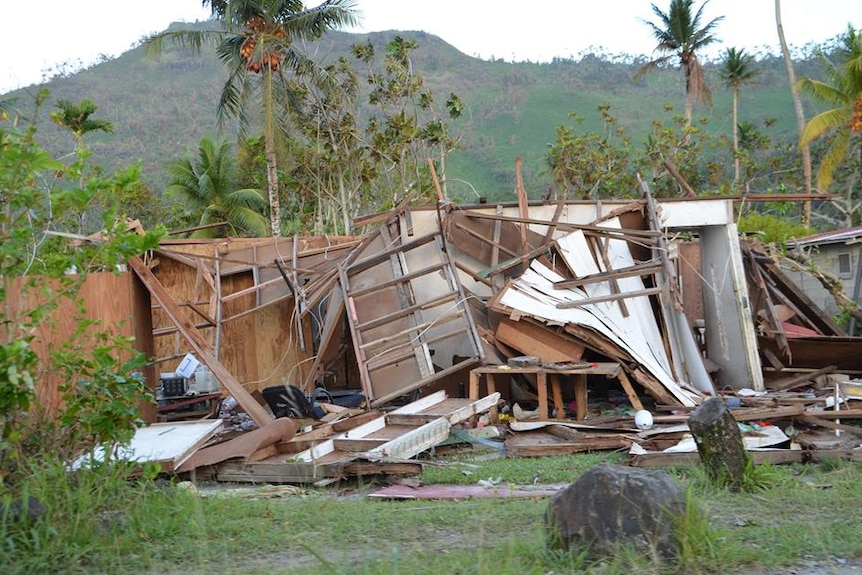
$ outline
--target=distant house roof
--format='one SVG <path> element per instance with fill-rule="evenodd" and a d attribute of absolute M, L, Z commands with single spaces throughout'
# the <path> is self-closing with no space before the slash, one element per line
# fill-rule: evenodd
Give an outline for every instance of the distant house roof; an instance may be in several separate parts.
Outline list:
<path fill-rule="evenodd" d="M 862 238 L 862 226 L 851 227 L 817 234 L 787 242 L 789 246 L 797 246 L 802 247 L 816 245 L 846 243 L 850 240 L 858 239 Z"/>

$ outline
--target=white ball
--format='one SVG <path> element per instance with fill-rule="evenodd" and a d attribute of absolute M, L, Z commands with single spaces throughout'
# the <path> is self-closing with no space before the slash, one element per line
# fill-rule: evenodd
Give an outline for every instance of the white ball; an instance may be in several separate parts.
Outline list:
<path fill-rule="evenodd" d="M 653 425 L 653 416 L 649 411 L 645 410 L 641 410 L 636 412 L 634 419 L 636 427 L 639 429 L 644 430 L 650 429 Z"/>

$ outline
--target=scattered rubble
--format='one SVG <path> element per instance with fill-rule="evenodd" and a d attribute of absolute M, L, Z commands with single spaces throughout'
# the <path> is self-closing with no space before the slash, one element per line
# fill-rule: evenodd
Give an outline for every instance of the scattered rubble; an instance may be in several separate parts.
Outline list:
<path fill-rule="evenodd" d="M 136 333 L 143 349 L 157 359 L 146 377 L 154 382 L 175 376 L 177 361 L 191 354 L 218 384 L 219 405 L 204 410 L 204 420 L 215 424 L 204 444 L 177 431 L 177 456 L 162 460 L 166 471 L 187 477 L 236 482 L 324 483 L 359 474 L 416 474 L 424 464 L 421 455 L 442 444 L 457 430 L 495 426 L 503 431 L 495 441 L 510 456 L 535 456 L 603 450 L 628 451 L 632 466 L 668 465 L 698 457 L 687 424 L 695 408 L 712 398 L 726 402 L 755 461 L 806 461 L 828 454 L 862 461 L 862 432 L 855 422 L 862 416 L 861 339 L 848 336 L 796 288 L 762 246 L 740 239 L 733 220 L 733 199 L 654 200 L 642 182 L 641 201 L 574 202 L 416 206 L 406 204 L 359 221 L 371 230 L 358 237 L 165 240 L 158 250 L 128 264 L 147 298 L 132 305 Z M 277 418 L 264 390 L 290 385 L 302 391 L 323 416 Z M 188 408 L 208 394 L 195 395 L 194 384 L 184 397 L 163 399 L 153 415 L 179 429 L 201 413 Z M 647 412 L 652 423 L 634 425 L 637 412 Z"/>

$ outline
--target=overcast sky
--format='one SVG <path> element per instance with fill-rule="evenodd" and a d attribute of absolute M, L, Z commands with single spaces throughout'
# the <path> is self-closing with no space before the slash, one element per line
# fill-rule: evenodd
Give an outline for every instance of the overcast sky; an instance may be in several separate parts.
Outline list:
<path fill-rule="evenodd" d="M 666 10 L 670 0 L 535 0 L 528 2 L 509 0 L 435 0 L 429 3 L 412 0 L 355 0 L 362 19 L 361 27 L 347 31 L 421 30 L 438 36 L 469 56 L 521 61 L 547 61 L 556 56 L 577 58 L 587 50 L 600 51 L 606 54 L 651 54 L 655 43 L 643 20 L 655 20 L 650 8 L 651 2 Z M 210 14 L 200 0 L 149 0 L 140 4 L 116 0 L 49 0 L 38 3 L 39 11 L 25 2 L 6 2 L 2 10 L 4 25 L 0 38 L 0 93 L 36 83 L 62 69 L 69 71 L 127 51 L 149 34 L 165 30 L 172 22 L 205 20 Z M 716 34 L 721 42 L 710 57 L 729 46 L 778 53 L 774 0 L 710 0 L 703 10 L 707 20 L 724 15 Z M 781 9 L 786 41 L 796 48 L 830 39 L 845 31 L 849 23 L 858 29 L 862 24 L 860 0 L 782 0 Z M 305 2 L 310 7 L 320 3 L 313 0 Z"/>

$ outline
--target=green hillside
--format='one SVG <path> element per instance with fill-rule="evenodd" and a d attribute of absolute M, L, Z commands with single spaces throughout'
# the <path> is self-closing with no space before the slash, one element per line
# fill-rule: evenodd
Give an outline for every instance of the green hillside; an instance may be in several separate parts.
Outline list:
<path fill-rule="evenodd" d="M 677 69 L 659 70 L 637 83 L 631 81 L 643 59 L 632 58 L 628 63 L 612 62 L 598 54 L 577 61 L 559 60 L 552 63 L 508 63 L 501 61 L 485 61 L 466 56 L 438 38 L 423 32 L 395 31 L 366 35 L 331 33 L 324 40 L 307 48 L 322 63 L 344 55 L 351 60 L 349 46 L 370 40 L 382 54 L 388 41 L 397 34 L 417 41 L 418 47 L 413 54 L 414 67 L 439 100 L 453 92 L 466 104 L 465 116 L 454 125 L 454 133 L 461 137 L 461 148 L 452 155 L 447 172 L 453 196 L 467 199 L 475 197 L 469 186 L 490 199 L 513 199 L 516 157 L 522 157 L 524 182 L 530 197 L 539 197 L 551 182 L 544 167 L 547 147 L 555 138 L 555 126 L 575 125 L 568 115 L 576 111 L 585 121 L 576 129 L 591 132 L 601 128 L 596 106 L 608 102 L 612 113 L 636 140 L 646 135 L 654 119 L 666 119 L 683 111 L 683 77 Z M 116 133 L 87 136 L 96 163 L 110 169 L 141 161 L 145 180 L 159 193 L 166 183 L 165 164 L 193 152 L 202 136 L 216 136 L 216 107 L 226 73 L 212 51 L 197 55 L 169 46 L 159 61 L 145 59 L 143 48 L 132 49 L 118 58 L 95 65 L 86 70 L 11 94 L 25 106 L 36 89 L 44 86 L 53 94 L 42 115 L 38 135 L 43 145 L 58 154 L 73 150 L 74 138 L 46 120 L 55 100 L 91 99 L 100 106 L 95 116 L 113 123 Z M 795 121 L 782 59 L 772 57 L 756 62 L 762 73 L 757 83 L 742 90 L 740 120 L 755 123 L 773 142 L 794 139 Z M 714 96 L 714 107 L 695 110 L 709 119 L 706 129 L 717 134 L 730 132 L 731 95 L 717 79 L 713 65 L 707 64 Z M 811 60 L 797 63 L 797 75 L 817 74 L 817 67 Z M 664 111 L 668 104 L 675 106 L 673 112 Z"/>

